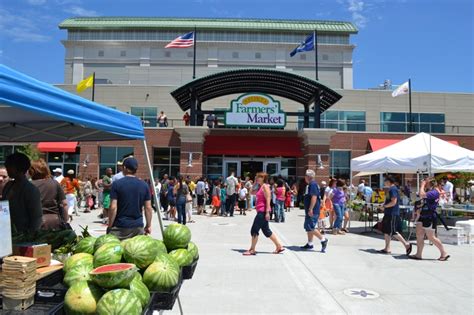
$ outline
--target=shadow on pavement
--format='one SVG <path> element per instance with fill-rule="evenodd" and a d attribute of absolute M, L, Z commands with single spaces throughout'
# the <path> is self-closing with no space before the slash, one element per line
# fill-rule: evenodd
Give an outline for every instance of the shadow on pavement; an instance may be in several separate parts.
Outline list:
<path fill-rule="evenodd" d="M 234 249 L 236 248 L 232 249 L 231 250 L 242 254 L 248 250 L 244 249 Z M 273 254 L 273 252 L 268 252 L 256 251 L 256 255 L 263 254 Z"/>
<path fill-rule="evenodd" d="M 318 249 L 317 246 L 317 244 L 314 249 L 310 250 L 306 249 L 303 249 L 299 246 L 285 246 L 286 249 L 291 251 L 300 252 L 320 252 L 320 245 Z"/>
<path fill-rule="evenodd" d="M 380 253 L 378 250 L 374 249 L 359 249 L 359 251 L 362 251 L 370 254 L 385 255 L 390 255 L 388 254 Z"/>

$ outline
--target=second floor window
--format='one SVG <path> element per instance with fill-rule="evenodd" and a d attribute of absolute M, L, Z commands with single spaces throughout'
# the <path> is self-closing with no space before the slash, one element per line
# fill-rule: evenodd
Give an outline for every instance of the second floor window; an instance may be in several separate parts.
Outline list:
<path fill-rule="evenodd" d="M 131 107 L 131 114 L 140 118 L 144 127 L 156 127 L 157 125 L 157 108 L 155 107 Z"/>
<path fill-rule="evenodd" d="M 413 132 L 445 133 L 445 114 L 435 113 L 412 113 Z M 380 112 L 380 130 L 383 132 L 408 132 L 409 128 L 409 114 L 405 112 Z"/>

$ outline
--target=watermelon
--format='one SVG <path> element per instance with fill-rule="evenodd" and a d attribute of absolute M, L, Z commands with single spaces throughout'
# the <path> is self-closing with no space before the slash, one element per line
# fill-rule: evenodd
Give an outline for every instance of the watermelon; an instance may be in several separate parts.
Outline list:
<path fill-rule="evenodd" d="M 75 254 L 70 257 L 65 261 L 63 269 L 65 273 L 66 273 L 73 268 L 78 266 L 81 265 L 87 265 L 92 266 L 93 264 L 93 257 L 91 254 L 83 253 L 77 253 L 79 254 Z"/>
<path fill-rule="evenodd" d="M 65 275 L 63 281 L 68 287 L 72 286 L 75 282 L 80 281 L 86 281 L 90 280 L 90 276 L 89 274 L 92 269 L 92 265 L 85 264 L 83 265 L 79 265 L 69 270 Z"/>
<path fill-rule="evenodd" d="M 90 273 L 91 280 L 96 284 L 103 288 L 109 289 L 122 288 L 128 288 L 131 281 L 135 278 L 137 269 L 134 264 L 122 263 L 117 263 L 115 264 L 105 265 L 94 269 Z"/>
<path fill-rule="evenodd" d="M 120 240 L 114 235 L 110 234 L 106 234 L 97 238 L 95 243 L 94 246 L 94 252 L 98 250 L 101 246 L 107 243 L 113 243 L 111 242 L 119 243 L 120 245 Z"/>
<path fill-rule="evenodd" d="M 129 286 L 130 290 L 140 301 L 143 308 L 147 305 L 150 299 L 150 293 L 147 287 L 143 282 L 141 277 L 139 277 L 135 276 L 133 280 L 131 282 Z"/>
<path fill-rule="evenodd" d="M 166 262 L 170 264 L 176 268 L 179 269 L 180 267 L 178 263 L 175 258 L 171 257 L 169 254 L 165 253 L 159 253 L 156 257 L 154 261 L 162 262 L 162 261 Z"/>
<path fill-rule="evenodd" d="M 64 300 L 64 307 L 66 315 L 73 315 L 96 314 L 97 304 L 103 293 L 103 291 L 99 288 L 93 284 L 89 283 L 86 281 L 78 281 L 71 286 L 66 293 Z"/>
<path fill-rule="evenodd" d="M 96 241 L 96 238 L 91 236 L 84 238 L 75 246 L 74 253 L 84 253 L 93 254 L 94 252 L 94 245 Z"/>
<path fill-rule="evenodd" d="M 113 242 L 102 245 L 94 254 L 93 259 L 93 264 L 95 268 L 105 265 L 120 263 L 122 259 L 123 251 L 122 246 L 118 243 Z"/>
<path fill-rule="evenodd" d="M 126 262 L 135 264 L 139 269 L 144 269 L 150 265 L 154 260 L 158 252 L 158 247 L 156 247 L 155 240 L 148 236 L 142 235 L 138 235 L 129 240 L 125 245 L 124 252 L 124 258 Z"/>
<path fill-rule="evenodd" d="M 191 242 L 190 241 L 187 248 L 189 252 L 193 257 L 193 261 L 194 260 L 198 259 L 199 255 L 198 247 L 197 247 L 195 243 Z"/>
<path fill-rule="evenodd" d="M 155 245 L 158 249 L 158 253 L 168 253 L 168 251 L 163 241 L 161 240 L 153 240 L 155 241 Z"/>
<path fill-rule="evenodd" d="M 99 301 L 97 305 L 97 315 L 140 315 L 142 311 L 142 306 L 138 298 L 133 293 L 128 290 L 124 289 L 116 289 L 105 293 Z"/>
<path fill-rule="evenodd" d="M 188 250 L 184 249 L 178 249 L 170 252 L 169 255 L 170 256 L 175 259 L 179 266 L 181 267 L 188 266 L 192 264 L 194 259 L 192 255 Z"/>
<path fill-rule="evenodd" d="M 180 270 L 178 266 L 169 261 L 164 260 L 160 260 L 152 263 L 146 270 L 143 276 L 143 281 L 150 291 L 167 292 L 171 291 L 174 287 L 178 284 L 180 275 Z"/>
<path fill-rule="evenodd" d="M 171 251 L 175 249 L 182 248 L 187 248 L 188 244 L 191 239 L 191 233 L 188 227 L 181 224 L 175 223 L 167 226 L 164 231 L 163 240 L 166 246 L 168 251 Z"/>

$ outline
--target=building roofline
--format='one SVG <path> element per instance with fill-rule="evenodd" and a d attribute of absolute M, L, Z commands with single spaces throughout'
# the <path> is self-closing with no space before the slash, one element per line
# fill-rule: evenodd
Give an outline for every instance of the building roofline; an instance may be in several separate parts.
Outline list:
<path fill-rule="evenodd" d="M 352 23 L 345 21 L 313 20 L 268 19 L 247 18 L 205 18 L 163 17 L 72 17 L 66 19 L 59 24 L 59 29 L 76 30 L 101 30 L 105 29 L 109 30 L 126 29 L 187 29 L 196 27 L 202 30 L 241 30 L 280 31 L 284 32 L 301 31 L 310 31 L 317 30 L 324 33 L 357 34 L 359 29 Z"/>

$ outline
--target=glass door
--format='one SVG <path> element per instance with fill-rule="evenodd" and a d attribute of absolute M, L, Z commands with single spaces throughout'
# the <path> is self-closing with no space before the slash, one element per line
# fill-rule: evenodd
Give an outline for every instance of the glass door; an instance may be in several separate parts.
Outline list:
<path fill-rule="evenodd" d="M 236 177 L 240 177 L 240 171 L 241 165 L 240 161 L 233 161 L 227 160 L 229 161 L 224 161 L 224 178 L 228 177 L 233 172 Z"/>
<path fill-rule="evenodd" d="M 280 170 L 281 166 L 279 161 L 277 162 L 265 162 L 264 165 L 264 169 L 266 173 L 270 176 L 276 176 L 280 175 Z"/>

